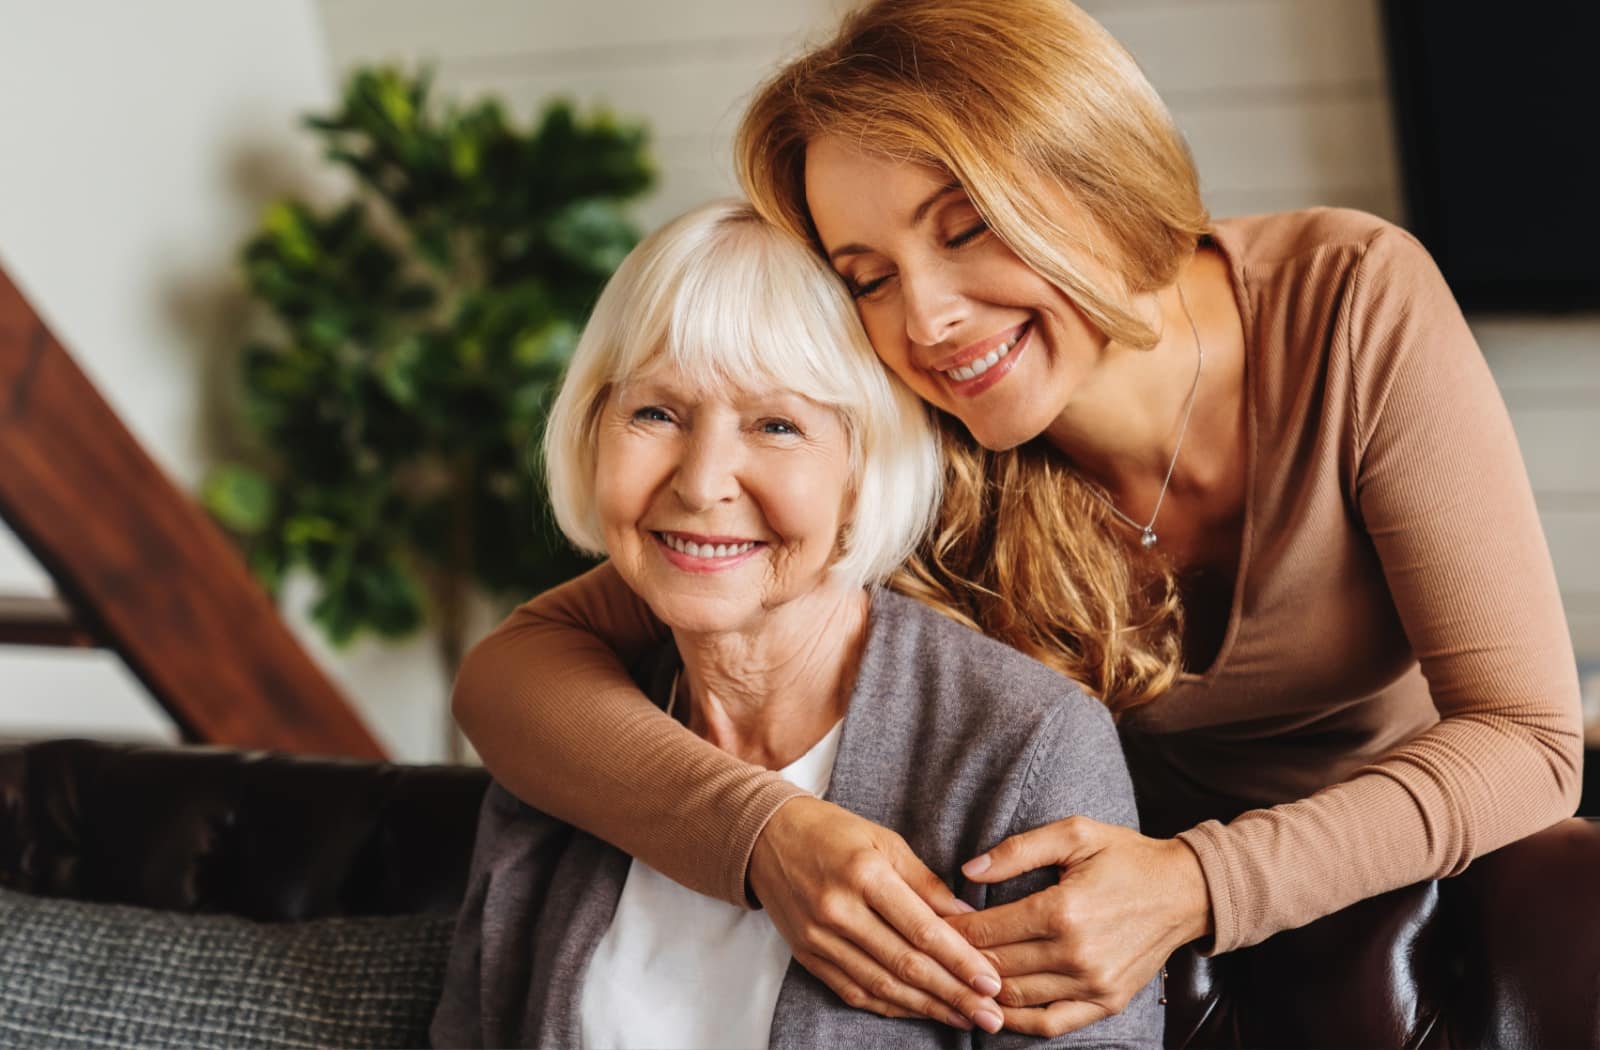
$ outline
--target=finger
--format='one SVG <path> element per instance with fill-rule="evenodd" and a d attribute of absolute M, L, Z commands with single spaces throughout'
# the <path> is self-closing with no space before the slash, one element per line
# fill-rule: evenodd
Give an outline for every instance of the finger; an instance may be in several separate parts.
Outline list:
<path fill-rule="evenodd" d="M 1017 901 L 945 920 L 949 926 L 975 948 L 993 948 L 1034 940 L 1058 938 L 1059 930 L 1056 920 L 1058 888 L 1053 887 Z"/>
<path fill-rule="evenodd" d="M 1058 942 L 1048 939 L 1042 939 L 1003 944 L 983 949 L 983 953 L 999 973 L 1003 982 L 1010 979 L 1045 973 L 1060 974 L 1064 968 L 1062 948 Z M 1070 998 L 1083 996 L 1057 996 L 1054 998 Z"/>
<path fill-rule="evenodd" d="M 1019 1033 L 1053 1038 L 1077 1030 L 1111 1015 L 1111 1011 L 1097 1003 L 1076 1001 L 1056 1002 L 1048 1007 L 1033 1007 L 1004 1009 L 1005 1027 Z"/>
<path fill-rule="evenodd" d="M 1088 982 L 1081 978 L 1049 972 L 1036 972 L 1025 976 L 1006 978 L 998 1000 L 1003 1007 L 1038 1007 L 1062 1001 L 1088 1001 L 1096 998 L 1100 989 L 1090 987 Z"/>
<path fill-rule="evenodd" d="M 947 985 L 943 990 L 956 998 L 959 1002 L 951 1002 L 901 978 L 866 951 L 850 941 L 830 932 L 824 932 L 819 946 L 833 964 L 871 1000 L 888 1003 L 901 1010 L 917 1016 L 931 1018 L 957 1027 L 970 1028 L 974 1022 L 998 1028 L 1002 1016 L 997 1002 L 977 996 L 946 975 Z"/>
<path fill-rule="evenodd" d="M 897 940 L 908 943 L 931 960 L 945 977 L 984 996 L 991 996 L 1000 990 L 999 974 L 977 948 L 951 926 L 951 922 L 976 911 L 940 917 L 912 887 L 905 882 L 893 879 L 878 879 L 867 884 L 864 891 L 866 904 L 896 932 Z M 892 963 L 894 958 L 863 944 L 884 963 Z"/>
<path fill-rule="evenodd" d="M 872 997 L 836 965 L 818 956 L 803 959 L 797 958 L 805 968 L 820 980 L 843 1001 L 850 1006 L 888 1018 L 919 1018 L 925 1016 L 907 1010 L 893 1003 Z M 965 1022 L 946 1008 L 936 1020 L 944 1020 L 948 1016 Z"/>
<path fill-rule="evenodd" d="M 906 856 L 894 858 L 894 867 L 906 883 L 938 916 L 945 917 L 969 913 L 976 909 L 955 894 L 951 888 L 908 850 Z"/>
<path fill-rule="evenodd" d="M 1003 881 L 1040 868 L 1078 863 L 1092 855 L 1102 847 L 1108 826 L 1081 816 L 1064 819 L 1009 837 L 985 853 L 969 861 L 962 868 L 963 874 L 974 881 L 988 883 Z"/>
<path fill-rule="evenodd" d="M 839 937 L 834 956 L 848 965 L 852 960 L 872 982 L 863 985 L 872 995 L 900 1002 L 929 1016 L 935 1016 L 931 1009 L 923 1009 L 924 997 L 938 1001 L 982 1026 L 991 1024 L 997 1030 L 1001 1021 L 998 1004 L 991 996 L 979 994 L 953 977 L 877 916 L 867 913 L 871 921 L 857 923 L 849 938 Z"/>

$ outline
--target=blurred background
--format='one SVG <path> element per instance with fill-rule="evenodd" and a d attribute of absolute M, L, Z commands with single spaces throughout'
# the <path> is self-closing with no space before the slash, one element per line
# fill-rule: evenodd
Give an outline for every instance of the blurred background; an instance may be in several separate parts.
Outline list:
<path fill-rule="evenodd" d="M 552 97 L 573 99 L 582 122 L 602 107 L 648 134 L 641 153 L 655 173 L 646 193 L 618 193 L 618 211 L 642 231 L 702 200 L 733 191 L 728 142 L 747 94 L 782 59 L 830 30 L 846 0 L 543 0 L 273 0 L 272 4 L 158 0 L 138 5 L 0 0 L 0 263 L 154 459 L 185 492 L 211 491 L 213 513 L 254 514 L 249 476 L 216 473 L 240 453 L 242 424 L 231 408 L 242 349 L 261 332 L 262 291 L 240 263 L 244 247 L 271 225 L 272 203 L 290 198 L 327 210 L 356 193 L 355 168 L 329 163 L 303 116 L 348 111 L 347 78 L 362 68 L 433 69 L 432 96 L 465 108 L 496 97 L 510 121 L 532 128 Z M 1140 61 L 1192 144 L 1212 211 L 1219 216 L 1329 204 L 1361 208 L 1402 223 L 1419 217 L 1402 169 L 1428 122 L 1398 111 L 1380 0 L 1082 0 Z M 1600 665 L 1600 314 L 1575 302 L 1535 303 L 1467 312 L 1513 416 L 1551 547 L 1580 664 Z M 439 591 L 423 587 L 420 630 L 401 611 L 390 616 L 393 639 L 356 626 L 384 617 L 371 609 L 318 614 L 319 573 L 276 552 L 278 596 L 293 634 L 354 705 L 381 745 L 394 757 L 428 762 L 446 754 L 442 722 L 451 645 L 440 645 Z M 0 738 L 88 735 L 111 739 L 175 740 L 179 732 L 113 652 L 0 646 Z M 601 265 L 624 235 L 608 215 L 586 207 L 565 213 L 558 248 L 581 243 L 584 265 Z M 11 533 L 0 527 L 0 595 L 47 596 L 52 580 Z M 503 616 L 509 594 L 493 597 L 474 584 L 458 591 L 449 631 L 467 644 Z M 539 320 L 546 351 L 562 339 L 557 321 Z"/>

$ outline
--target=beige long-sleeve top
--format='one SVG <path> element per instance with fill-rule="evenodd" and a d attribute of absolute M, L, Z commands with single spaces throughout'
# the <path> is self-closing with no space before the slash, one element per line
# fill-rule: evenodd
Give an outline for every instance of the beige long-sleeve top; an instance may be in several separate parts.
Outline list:
<path fill-rule="evenodd" d="M 1248 480 L 1240 566 L 1224 643 L 1212 666 L 1126 718 L 1121 731 L 1147 832 L 1178 835 L 1198 853 L 1212 901 L 1217 952 L 1247 945 L 1393 887 L 1459 872 L 1472 858 L 1551 824 L 1576 808 L 1582 753 L 1577 673 L 1551 562 L 1509 419 L 1480 352 L 1431 259 L 1407 233 L 1362 213 L 1322 209 L 1219 222 L 1213 241 L 1229 261 L 1245 326 Z M 663 716 L 632 684 L 622 662 L 664 633 L 607 566 L 524 605 L 468 656 L 455 697 L 491 770 L 535 807 L 593 832 L 698 891 L 743 902 L 747 859 L 766 820 L 797 790 L 771 773 L 743 765 Z"/>

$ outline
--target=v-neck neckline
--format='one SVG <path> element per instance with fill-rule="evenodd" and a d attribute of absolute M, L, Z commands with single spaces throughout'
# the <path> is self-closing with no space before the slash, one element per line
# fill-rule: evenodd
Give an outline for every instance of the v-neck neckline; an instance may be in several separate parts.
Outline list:
<path fill-rule="evenodd" d="M 1253 548 L 1253 526 L 1256 497 L 1256 473 L 1258 464 L 1257 371 L 1253 357 L 1255 352 L 1252 310 L 1244 270 L 1234 246 L 1228 241 L 1231 231 L 1226 220 L 1220 220 L 1208 237 L 1209 244 L 1222 254 L 1226 263 L 1235 306 L 1241 320 L 1245 414 L 1245 462 L 1244 499 L 1237 563 L 1232 584 L 1227 623 L 1221 642 L 1207 667 L 1199 672 L 1186 669 L 1179 672 L 1178 684 L 1205 684 L 1215 679 L 1227 662 L 1239 633 L 1244 595 Z"/>

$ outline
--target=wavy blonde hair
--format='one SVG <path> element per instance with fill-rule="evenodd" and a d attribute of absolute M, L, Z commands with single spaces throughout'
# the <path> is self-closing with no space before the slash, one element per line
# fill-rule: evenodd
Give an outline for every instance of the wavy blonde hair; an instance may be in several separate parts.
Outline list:
<path fill-rule="evenodd" d="M 1129 54 L 1101 27 L 1067 0 L 879 0 L 848 17 L 832 40 L 791 62 L 759 90 L 739 127 L 734 152 L 744 190 L 763 215 L 821 249 L 804 196 L 805 152 L 812 138 L 835 135 L 870 153 L 945 170 L 960 182 L 990 227 L 1019 257 L 1063 292 L 1093 325 L 1118 344 L 1149 349 L 1160 336 L 1135 306 L 1138 297 L 1171 284 L 1210 226 L 1191 155 L 1166 109 Z M 947 491 L 932 538 L 895 578 L 896 587 L 1056 668 L 1095 691 L 1115 714 L 1155 699 L 1171 685 L 1182 666 L 1182 612 L 1174 574 L 1157 559 L 1131 550 L 1099 498 L 1055 451 L 1039 439 L 1007 451 L 984 450 L 953 418 L 941 417 Z M 1063 196 L 1078 204 L 1093 220 L 1087 229 L 1061 221 Z M 1114 288 L 1096 282 L 1086 259 L 1121 278 Z"/>

